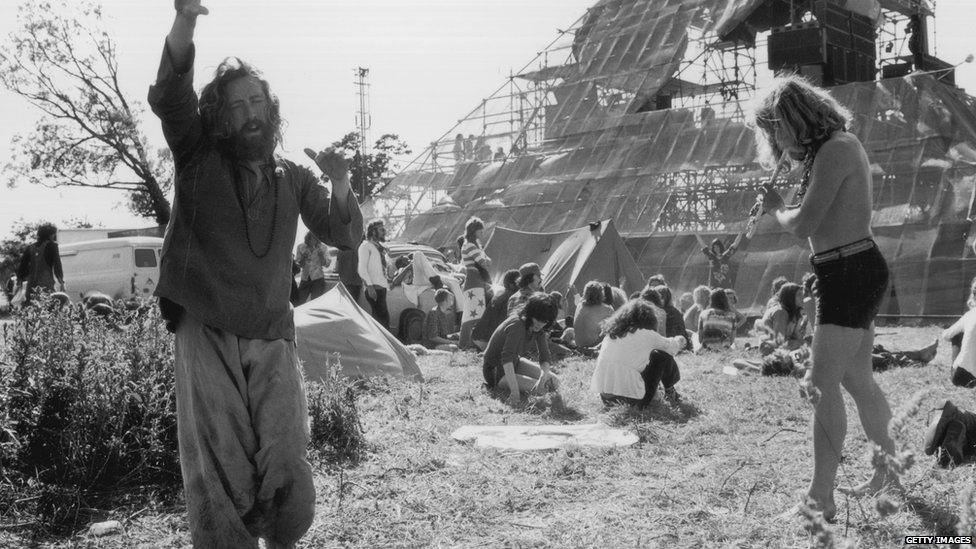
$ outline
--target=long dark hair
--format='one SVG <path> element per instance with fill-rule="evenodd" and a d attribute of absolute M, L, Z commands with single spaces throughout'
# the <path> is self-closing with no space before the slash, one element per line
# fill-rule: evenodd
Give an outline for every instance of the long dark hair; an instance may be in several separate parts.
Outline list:
<path fill-rule="evenodd" d="M 709 307 L 717 310 L 726 312 L 730 311 L 728 296 L 723 288 L 716 288 L 711 291 L 710 298 Z"/>
<path fill-rule="evenodd" d="M 472 216 L 465 224 L 465 233 L 464 238 L 468 241 L 480 245 L 476 238 L 476 234 L 478 230 L 484 230 L 484 223 L 480 218 Z"/>
<path fill-rule="evenodd" d="M 802 287 L 794 283 L 785 283 L 777 293 L 777 299 L 782 309 L 787 312 L 790 321 L 795 321 L 799 319 L 802 313 L 802 309 L 796 305 L 796 299 L 797 293 L 801 291 Z"/>
<path fill-rule="evenodd" d="M 611 339 L 617 339 L 642 329 L 657 330 L 657 320 L 654 310 L 648 302 L 642 299 L 635 299 L 627 302 L 617 311 L 603 322 L 602 332 Z"/>
<path fill-rule="evenodd" d="M 58 230 L 55 225 L 51 223 L 43 223 L 38 226 L 36 234 L 37 242 L 39 244 L 53 239 Z"/>
<path fill-rule="evenodd" d="M 254 77 L 260 84 L 269 104 L 268 111 L 268 124 L 273 133 L 273 139 L 276 146 L 282 142 L 282 123 L 279 99 L 271 92 L 269 83 L 256 68 L 236 57 L 226 57 L 217 68 L 213 79 L 204 87 L 200 94 L 199 105 L 202 126 L 206 135 L 219 140 L 229 138 L 232 133 L 228 122 L 226 89 L 229 83 L 243 77 Z"/>

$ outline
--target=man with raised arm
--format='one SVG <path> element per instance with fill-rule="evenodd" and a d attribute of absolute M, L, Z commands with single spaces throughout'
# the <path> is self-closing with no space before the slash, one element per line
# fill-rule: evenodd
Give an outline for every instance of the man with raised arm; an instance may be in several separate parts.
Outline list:
<path fill-rule="evenodd" d="M 258 72 L 237 58 L 226 58 L 199 96 L 193 91 L 194 31 L 198 16 L 209 13 L 199 0 L 175 0 L 176 17 L 166 40 L 156 82 L 149 90 L 149 104 L 161 120 L 164 134 L 172 151 L 176 169 L 174 213 L 166 232 L 157 295 L 169 328 L 175 332 L 175 376 L 179 448 L 191 536 L 195 548 L 256 548 L 261 537 L 268 547 L 292 547 L 312 523 L 315 499 L 311 468 L 306 458 L 309 435 L 306 395 L 295 348 L 293 314 L 289 300 L 292 252 L 299 217 L 321 241 L 344 250 L 359 244 L 362 237 L 362 215 L 349 185 L 347 161 L 333 151 L 320 152 L 315 161 L 332 182 L 332 192 L 309 170 L 273 155 L 280 138 L 280 104 Z"/>

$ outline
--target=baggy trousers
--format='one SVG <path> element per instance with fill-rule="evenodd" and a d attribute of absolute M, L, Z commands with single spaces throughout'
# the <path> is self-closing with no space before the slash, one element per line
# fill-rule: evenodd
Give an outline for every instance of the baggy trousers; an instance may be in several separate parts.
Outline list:
<path fill-rule="evenodd" d="M 282 339 L 270 340 L 246 339 L 202 324 L 185 313 L 175 335 L 175 373 L 179 450 L 192 542 L 196 548 L 258 548 L 257 537 L 286 546 L 298 540 L 310 527 L 314 513 L 315 497 L 311 468 L 305 456 L 310 438 L 306 394 L 294 342 Z"/>

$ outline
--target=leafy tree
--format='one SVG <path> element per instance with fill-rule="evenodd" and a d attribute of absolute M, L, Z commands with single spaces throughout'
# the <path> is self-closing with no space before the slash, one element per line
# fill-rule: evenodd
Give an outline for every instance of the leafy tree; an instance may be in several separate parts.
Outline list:
<path fill-rule="evenodd" d="M 398 158 L 411 154 L 408 144 L 396 134 L 385 134 L 375 141 L 372 152 L 362 156 L 360 134 L 356 132 L 351 132 L 332 144 L 332 148 L 343 152 L 350 161 L 350 182 L 352 189 L 360 196 L 360 201 L 364 201 L 378 192 L 392 179 L 399 167 Z"/>
<path fill-rule="evenodd" d="M 139 128 L 142 105 L 127 100 L 120 87 L 115 42 L 105 30 L 100 7 L 89 0 L 25 1 L 19 8 L 17 26 L 0 49 L 0 81 L 12 92 L 24 98 L 43 114 L 31 135 L 14 137 L 12 160 L 6 167 L 10 174 L 8 186 L 24 181 L 49 187 L 69 186 L 120 190 L 129 193 L 129 206 L 136 214 L 153 218 L 161 226 L 168 222 L 172 210 L 166 195 L 172 185 L 172 161 L 168 150 L 151 150 Z"/>

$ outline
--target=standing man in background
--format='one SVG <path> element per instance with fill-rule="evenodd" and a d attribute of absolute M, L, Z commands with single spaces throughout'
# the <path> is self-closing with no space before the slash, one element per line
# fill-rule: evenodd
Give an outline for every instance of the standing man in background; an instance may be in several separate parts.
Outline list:
<path fill-rule="evenodd" d="M 225 58 L 198 97 L 193 88 L 196 18 L 209 12 L 198 0 L 175 0 L 176 16 L 166 40 L 155 83 L 149 90 L 149 103 L 160 121 L 175 164 L 174 211 L 166 232 L 156 293 L 168 328 L 175 332 L 174 367 L 179 450 L 191 537 L 195 548 L 257 548 L 260 537 L 268 548 L 293 547 L 312 524 L 316 494 L 306 453 L 309 442 L 309 417 L 302 371 L 296 355 L 293 311 L 289 301 L 292 254 L 299 216 L 320 240 L 343 249 L 357 244 L 361 237 L 361 213 L 350 187 L 347 161 L 335 152 L 325 151 L 315 161 L 332 182 L 332 192 L 309 170 L 273 155 L 281 139 L 279 102 L 259 72 L 237 58 Z"/>
<path fill-rule="evenodd" d="M 358 251 L 358 273 L 363 282 L 366 298 L 371 307 L 372 315 L 384 328 L 391 330 L 386 298 L 388 283 L 387 275 L 389 264 L 389 258 L 387 250 L 384 244 L 386 237 L 385 227 L 382 220 L 374 220 L 369 223 L 366 230 L 366 239 L 360 245 Z"/>

